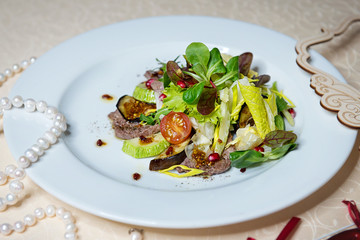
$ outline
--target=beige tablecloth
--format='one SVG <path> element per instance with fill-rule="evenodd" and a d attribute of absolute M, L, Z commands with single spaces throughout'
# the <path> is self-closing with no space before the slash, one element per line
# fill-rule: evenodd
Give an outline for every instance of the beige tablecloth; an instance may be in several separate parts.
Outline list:
<path fill-rule="evenodd" d="M 204 15 L 228 18 L 254 23 L 280 32 L 298 40 L 319 34 L 321 26 L 334 27 L 345 17 L 356 14 L 360 16 L 360 0 L 300 0 L 296 1 L 280 0 L 221 0 L 217 1 L 195 0 L 183 0 L 179 1 L 167 0 L 109 0 L 103 1 L 93 0 L 83 1 L 0 0 L 0 71 L 33 56 L 40 56 L 58 44 L 88 30 L 121 21 L 152 16 L 173 15 Z M 333 230 L 351 223 L 346 207 L 340 202 L 344 199 L 352 199 L 360 202 L 360 169 L 358 148 L 360 141 L 358 137 L 346 163 L 336 175 L 323 187 L 302 201 L 275 214 L 251 221 L 228 226 L 204 229 L 180 230 L 145 228 L 144 237 L 149 240 L 180 239 L 212 240 L 245 239 L 250 236 L 259 240 L 274 239 L 279 233 L 291 216 L 298 216 L 303 220 L 290 239 L 315 239 Z M 129 239 L 128 230 L 132 226 L 100 218 L 75 208 L 55 198 L 26 178 L 25 182 L 25 195 L 17 205 L 0 214 L 0 222 L 14 222 L 38 207 L 44 207 L 50 204 L 64 207 L 72 211 L 77 220 L 79 238 L 88 240 L 103 239 L 109 240 Z M 360 90 L 360 24 L 358 23 L 350 27 L 347 33 L 331 42 L 314 48 L 335 65 L 349 83 Z M 64 229 L 63 223 L 50 217 L 21 234 L 15 233 L 7 237 L 0 235 L 0 239 L 32 240 L 47 239 L 63 239 Z M 3 133 L 0 133 L 0 169 L 15 161 L 7 146 Z M 0 98 L 7 95 L 18 76 L 15 76 L 0 87 Z M 0 195 L 4 195 L 8 188 L 0 187 Z M 162 26 L 157 26 L 159 33 Z"/>

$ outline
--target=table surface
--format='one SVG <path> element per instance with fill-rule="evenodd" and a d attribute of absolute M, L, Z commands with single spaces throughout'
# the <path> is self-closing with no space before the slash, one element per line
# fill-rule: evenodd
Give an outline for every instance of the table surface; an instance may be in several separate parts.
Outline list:
<path fill-rule="evenodd" d="M 360 0 L 302 0 L 298 1 L 278 0 L 265 0 L 261 1 L 247 0 L 224 0 L 220 1 L 192 0 L 175 1 L 171 0 L 113 0 L 99 1 L 95 0 L 69 1 L 56 0 L 50 1 L 1 0 L 0 5 L 0 71 L 33 56 L 40 56 L 62 42 L 91 29 L 126 20 L 153 16 L 176 15 L 196 15 L 220 17 L 249 22 L 269 28 L 287 35 L 297 40 L 301 40 L 319 34 L 321 27 L 335 27 L 346 17 L 353 15 L 360 16 Z M 209 240 L 244 239 L 250 236 L 259 240 L 275 239 L 291 216 L 300 217 L 302 221 L 290 239 L 316 239 L 329 232 L 352 223 L 345 206 L 340 202 L 344 199 L 360 200 L 360 167 L 358 146 L 360 145 L 360 140 L 358 136 L 347 162 L 330 181 L 316 192 L 300 202 L 281 211 L 259 219 L 228 226 L 203 229 L 180 230 L 148 228 L 144 228 L 144 239 L 205 239 Z M 128 231 L 133 226 L 104 219 L 79 210 L 57 199 L 36 185 L 28 177 L 24 180 L 25 194 L 19 203 L 0 214 L 0 222 L 14 222 L 38 207 L 44 207 L 51 204 L 69 209 L 76 218 L 80 239 L 130 239 Z M 329 60 L 341 73 L 350 85 L 360 90 L 360 44 L 360 24 L 354 23 L 345 34 L 328 43 L 313 48 Z M 63 223 L 52 218 L 41 221 L 35 226 L 20 234 L 16 233 L 1 239 L 55 239 L 63 239 L 64 229 Z M 3 133 L 0 131 L 0 169 L 15 161 L 9 150 Z M 0 86 L 0 97 L 7 96 L 18 77 L 17 75 Z M 0 190 L 0 195 L 4 195 L 7 189 L 3 186 Z"/>

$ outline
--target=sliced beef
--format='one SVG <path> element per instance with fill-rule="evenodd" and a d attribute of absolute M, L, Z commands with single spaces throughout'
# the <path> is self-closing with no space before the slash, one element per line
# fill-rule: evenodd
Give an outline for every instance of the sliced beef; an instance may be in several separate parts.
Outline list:
<path fill-rule="evenodd" d="M 146 71 L 144 75 L 146 79 L 153 79 L 157 80 L 163 76 L 163 72 L 160 70 L 156 71 L 152 70 L 147 70 L 149 71 Z"/>
<path fill-rule="evenodd" d="M 230 153 L 234 151 L 235 151 L 235 147 L 231 146 L 225 150 L 224 151 L 221 157 L 221 159 L 210 166 L 201 166 L 197 168 L 205 171 L 204 175 L 213 175 L 222 173 L 227 171 L 231 166 L 231 162 L 229 158 Z M 187 158 L 180 164 L 192 168 L 196 168 L 197 163 L 196 161 L 192 159 Z M 184 171 L 180 167 L 178 170 L 180 172 Z"/>
<path fill-rule="evenodd" d="M 108 116 L 112 122 L 112 125 L 115 131 L 116 138 L 117 137 L 121 139 L 130 139 L 142 136 L 147 136 L 151 135 L 160 131 L 160 127 L 159 124 L 151 125 L 142 125 L 138 123 L 133 123 L 126 120 L 124 118 L 120 113 L 118 110 L 116 110 L 108 115 Z"/>
<path fill-rule="evenodd" d="M 164 90 L 164 86 L 163 82 L 162 82 L 158 80 L 154 80 L 151 84 L 151 88 L 156 92 L 160 93 Z"/>

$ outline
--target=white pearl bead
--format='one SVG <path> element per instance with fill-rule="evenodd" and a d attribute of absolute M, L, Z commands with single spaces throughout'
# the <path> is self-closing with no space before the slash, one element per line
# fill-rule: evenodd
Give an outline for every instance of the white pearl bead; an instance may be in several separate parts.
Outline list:
<path fill-rule="evenodd" d="M 45 116 L 49 119 L 54 119 L 55 116 L 58 112 L 58 110 L 54 107 L 49 106 L 45 111 Z"/>
<path fill-rule="evenodd" d="M 9 98 L 5 97 L 4 97 L 0 99 L 0 108 L 2 108 L 6 110 L 7 110 L 11 109 L 12 105 L 12 104 Z"/>
<path fill-rule="evenodd" d="M 0 211 L 4 211 L 6 209 L 7 205 L 6 200 L 4 198 L 0 197 Z"/>
<path fill-rule="evenodd" d="M 36 57 L 31 57 L 30 60 L 31 65 L 32 64 L 36 61 Z"/>
<path fill-rule="evenodd" d="M 57 113 L 54 118 L 55 122 L 57 120 L 61 121 L 66 122 L 66 119 L 64 115 L 60 113 Z"/>
<path fill-rule="evenodd" d="M 60 128 L 54 126 L 50 128 L 50 132 L 51 132 L 57 137 L 59 137 L 60 136 L 62 132 Z"/>
<path fill-rule="evenodd" d="M 30 166 L 31 163 L 29 159 L 24 156 L 21 156 L 17 161 L 18 165 L 22 168 L 26 168 Z"/>
<path fill-rule="evenodd" d="M 57 120 L 54 121 L 54 126 L 59 128 L 62 132 L 65 132 L 67 130 L 67 126 L 66 122 Z"/>
<path fill-rule="evenodd" d="M 9 205 L 13 205 L 17 203 L 18 199 L 16 195 L 12 193 L 8 193 L 5 198 L 7 204 Z"/>
<path fill-rule="evenodd" d="M 130 234 L 131 240 L 142 240 L 143 238 L 142 234 L 141 232 L 137 230 L 133 230 Z"/>
<path fill-rule="evenodd" d="M 17 168 L 14 172 L 14 177 L 19 180 L 20 180 L 24 179 L 26 175 L 25 171 L 21 168 Z"/>
<path fill-rule="evenodd" d="M 10 182 L 9 187 L 10 191 L 15 194 L 19 194 L 22 190 L 23 192 L 24 187 L 23 183 L 21 181 L 17 180 L 14 180 Z"/>
<path fill-rule="evenodd" d="M 19 64 L 14 64 L 12 67 L 13 72 L 15 73 L 19 73 L 21 70 L 21 68 Z"/>
<path fill-rule="evenodd" d="M 64 213 L 61 217 L 65 224 L 72 223 L 75 221 L 75 220 L 71 213 L 69 212 L 64 212 Z"/>
<path fill-rule="evenodd" d="M 50 205 L 46 207 L 45 211 L 47 216 L 50 217 L 54 217 L 56 213 L 56 209 L 54 205 Z"/>
<path fill-rule="evenodd" d="M 38 101 L 36 104 L 37 111 L 41 112 L 41 113 L 45 112 L 45 111 L 47 108 L 47 103 L 44 101 Z"/>
<path fill-rule="evenodd" d="M 0 185 L 2 185 L 6 183 L 8 178 L 7 174 L 3 173 L 5 172 L 0 171 Z"/>
<path fill-rule="evenodd" d="M 44 134 L 44 138 L 50 142 L 52 144 L 56 143 L 57 142 L 57 138 L 52 132 L 48 131 L 47 130 Z"/>
<path fill-rule="evenodd" d="M 30 64 L 31 63 L 27 60 L 22 60 L 24 61 L 21 61 L 20 65 L 22 69 L 26 69 Z"/>
<path fill-rule="evenodd" d="M 24 107 L 27 112 L 34 112 L 36 109 L 36 104 L 35 100 L 31 99 L 26 99 L 24 102 Z"/>
<path fill-rule="evenodd" d="M 27 214 L 24 218 L 24 221 L 25 225 L 29 226 L 33 226 L 36 222 L 36 220 L 35 216 L 31 214 Z"/>
<path fill-rule="evenodd" d="M 25 157 L 29 159 L 31 163 L 32 162 L 36 162 L 37 161 L 39 157 L 35 151 L 31 149 L 29 149 L 25 151 Z"/>
<path fill-rule="evenodd" d="M 76 226 L 73 222 L 71 223 L 66 224 L 65 229 L 66 232 L 76 232 L 77 231 L 77 227 Z"/>
<path fill-rule="evenodd" d="M 0 73 L 0 84 L 4 83 L 6 81 L 7 77 L 2 73 Z"/>
<path fill-rule="evenodd" d="M 37 141 L 38 146 L 39 146 L 43 149 L 45 150 L 49 148 L 50 146 L 50 145 L 49 141 L 43 138 L 39 138 Z"/>
<path fill-rule="evenodd" d="M 25 223 L 21 221 L 16 221 L 14 224 L 14 230 L 19 233 L 23 232 L 25 229 Z"/>
<path fill-rule="evenodd" d="M 38 156 L 42 156 L 44 153 L 44 151 L 39 145 L 35 144 L 34 145 L 33 144 L 31 148 Z"/>
<path fill-rule="evenodd" d="M 64 238 L 70 240 L 75 240 L 77 238 L 76 233 L 72 232 L 67 232 L 64 234 Z"/>
<path fill-rule="evenodd" d="M 9 176 L 12 176 L 15 170 L 17 169 L 15 165 L 9 164 L 11 165 L 6 166 L 5 169 L 5 174 Z"/>
<path fill-rule="evenodd" d="M 23 106 L 24 102 L 22 97 L 20 96 L 15 96 L 12 101 L 13 106 L 19 108 Z"/>
<path fill-rule="evenodd" d="M 34 211 L 34 213 L 37 219 L 39 219 L 39 220 L 44 218 L 45 217 L 45 213 L 44 209 L 40 208 L 36 208 Z"/>
<path fill-rule="evenodd" d="M 10 224 L 6 223 L 2 223 L 4 224 L 1 224 L 0 228 L 1 232 L 3 235 L 7 235 L 11 234 L 11 233 L 13 229 L 13 228 Z"/>
<path fill-rule="evenodd" d="M 62 218 L 63 214 L 65 213 L 65 209 L 62 207 L 58 208 L 56 210 L 56 215 L 57 217 Z"/>
<path fill-rule="evenodd" d="M 5 76 L 8 78 L 13 76 L 13 71 L 12 70 L 8 68 L 9 69 L 5 69 L 4 72 Z"/>

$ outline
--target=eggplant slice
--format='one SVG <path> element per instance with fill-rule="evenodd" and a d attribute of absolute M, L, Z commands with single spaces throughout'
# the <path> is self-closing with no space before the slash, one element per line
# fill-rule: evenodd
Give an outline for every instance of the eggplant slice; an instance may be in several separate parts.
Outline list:
<path fill-rule="evenodd" d="M 154 159 L 150 161 L 149 168 L 149 170 L 154 171 L 156 171 L 166 169 L 174 165 L 176 165 L 182 163 L 186 157 L 185 148 L 189 143 L 190 142 L 190 138 L 179 144 L 169 146 L 169 148 L 159 155 Z"/>
<path fill-rule="evenodd" d="M 121 114 L 124 118 L 125 119 L 130 122 L 140 122 L 140 117 L 142 113 L 146 116 L 148 115 L 155 110 L 156 110 L 156 104 L 148 103 L 141 101 L 137 100 L 133 97 L 131 96 L 125 95 L 121 97 L 120 97 L 116 105 L 117 108 Z"/>
<path fill-rule="evenodd" d="M 252 127 L 254 124 L 254 122 L 250 111 L 247 105 L 244 105 L 242 109 L 239 114 L 239 120 L 238 127 L 241 128 L 245 128 L 249 123 Z"/>

